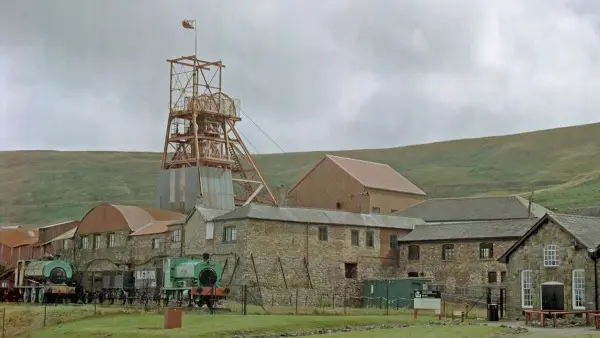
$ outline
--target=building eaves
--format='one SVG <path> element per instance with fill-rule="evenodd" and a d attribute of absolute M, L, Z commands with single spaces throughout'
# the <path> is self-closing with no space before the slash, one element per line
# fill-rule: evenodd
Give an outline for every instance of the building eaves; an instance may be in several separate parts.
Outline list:
<path fill-rule="evenodd" d="M 550 212 L 541 218 L 515 243 L 497 260 L 506 264 L 510 255 L 516 250 L 532 235 L 542 226 L 550 222 L 554 223 L 573 236 L 575 240 L 589 250 L 597 251 L 600 246 L 600 217 L 583 216 L 579 215 L 558 214 Z"/>
<path fill-rule="evenodd" d="M 70 223 L 77 222 L 79 221 L 73 220 L 69 220 L 67 221 L 59 222 L 54 224 L 43 226 L 38 227 L 38 229 L 45 229 L 54 227 Z"/>
<path fill-rule="evenodd" d="M 394 215 L 409 217 L 414 217 L 423 219 L 427 222 L 443 222 L 460 221 L 464 222 L 473 221 L 504 220 L 509 220 L 526 219 L 530 218 L 528 206 L 522 202 L 522 198 L 517 196 L 513 195 L 509 196 L 470 197 L 452 198 L 440 198 L 427 200 L 401 211 L 394 213 Z M 543 216 L 547 210 L 533 202 L 532 209 L 534 218 Z"/>
<path fill-rule="evenodd" d="M 130 236 L 135 236 L 152 235 L 157 234 L 164 233 L 168 231 L 168 226 L 175 222 L 180 222 L 178 221 L 152 221 L 130 234 Z"/>
<path fill-rule="evenodd" d="M 535 218 L 520 220 L 467 222 L 440 224 L 428 224 L 415 226 L 414 230 L 399 239 L 398 242 L 421 242 L 450 240 L 470 240 L 481 239 L 504 238 L 513 238 L 517 239 L 524 235 L 536 222 Z"/>
<path fill-rule="evenodd" d="M 216 222 L 246 219 L 254 219 L 298 223 L 320 224 L 327 225 L 341 225 L 404 229 L 411 230 L 418 224 L 426 224 L 422 219 L 376 214 L 362 214 L 340 211 L 335 211 L 318 209 L 283 207 L 279 207 L 257 204 L 250 204 L 212 219 Z"/>

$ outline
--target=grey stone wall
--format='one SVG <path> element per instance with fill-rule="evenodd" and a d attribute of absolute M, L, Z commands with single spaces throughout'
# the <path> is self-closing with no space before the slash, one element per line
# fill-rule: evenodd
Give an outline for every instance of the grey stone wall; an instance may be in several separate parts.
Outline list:
<path fill-rule="evenodd" d="M 401 243 L 399 250 L 399 266 L 401 270 L 401 277 L 406 277 L 411 272 L 424 273 L 426 278 L 434 278 L 434 283 L 444 285 L 448 293 L 459 292 L 458 288 L 467 288 L 475 286 L 500 286 L 502 272 L 506 271 L 506 266 L 496 260 L 517 240 L 513 239 L 492 239 L 477 241 L 471 240 L 440 242 L 427 242 Z M 480 258 L 480 243 L 493 243 L 493 258 Z M 443 244 L 453 244 L 455 253 L 453 260 L 442 260 L 442 248 Z M 408 260 L 409 245 L 419 245 L 419 260 Z M 488 274 L 491 270 L 496 272 L 497 282 L 493 284 L 488 284 Z"/>
<path fill-rule="evenodd" d="M 594 263 L 589 257 L 585 248 L 575 248 L 575 241 L 573 237 L 559 226 L 549 221 L 549 223 L 542 225 L 538 231 L 531 236 L 515 251 L 509 257 L 507 268 L 507 315 L 511 318 L 522 318 L 521 289 L 521 270 L 532 270 L 533 288 L 533 309 L 541 309 L 541 284 L 547 282 L 558 282 L 564 284 L 564 302 L 566 310 L 571 310 L 573 306 L 572 297 L 572 269 L 585 269 L 585 301 L 587 309 L 594 309 Z M 559 267 L 543 267 L 543 247 L 547 244 L 556 244 L 559 248 Z"/>

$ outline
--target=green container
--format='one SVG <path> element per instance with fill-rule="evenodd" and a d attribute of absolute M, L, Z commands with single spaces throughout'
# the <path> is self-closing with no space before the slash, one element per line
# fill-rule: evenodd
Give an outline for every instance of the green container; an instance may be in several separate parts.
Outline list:
<path fill-rule="evenodd" d="M 407 278 L 405 279 L 377 280 L 365 280 L 364 283 L 364 293 L 363 291 L 364 301 L 363 306 L 368 307 L 386 308 L 388 306 L 391 308 L 413 307 L 413 296 L 414 290 L 421 290 L 424 284 L 426 284 L 430 280 L 419 278 Z M 386 304 L 386 299 L 390 303 Z"/>

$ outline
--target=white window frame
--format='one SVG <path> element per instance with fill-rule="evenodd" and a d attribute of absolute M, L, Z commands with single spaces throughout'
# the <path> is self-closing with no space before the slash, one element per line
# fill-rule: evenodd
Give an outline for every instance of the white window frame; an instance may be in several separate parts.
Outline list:
<path fill-rule="evenodd" d="M 214 237 L 214 223 L 212 222 L 207 222 L 206 225 L 206 239 L 208 240 L 212 240 Z"/>
<path fill-rule="evenodd" d="M 111 248 L 115 247 L 115 233 L 109 233 L 108 236 L 108 247 Z"/>
<path fill-rule="evenodd" d="M 585 273 L 584 269 L 573 269 L 572 272 L 572 306 L 573 310 L 586 310 L 585 301 Z M 576 293 L 577 289 L 581 291 L 581 301 L 579 305 L 577 304 L 576 297 Z"/>
<path fill-rule="evenodd" d="M 65 250 L 69 249 L 69 239 L 64 239 L 62 242 L 62 249 Z"/>
<path fill-rule="evenodd" d="M 521 307 L 526 309 L 533 308 L 533 274 L 532 270 L 521 270 Z M 529 290 L 528 305 L 526 302 L 525 291 L 527 289 Z"/>
<path fill-rule="evenodd" d="M 86 236 L 82 237 L 82 245 L 83 249 L 89 249 L 89 236 Z"/>
<path fill-rule="evenodd" d="M 94 248 L 97 249 L 101 248 L 101 236 L 100 234 L 96 234 L 94 235 L 93 236 Z"/>
<path fill-rule="evenodd" d="M 181 242 L 181 229 L 175 229 L 172 231 L 171 238 L 172 242 Z"/>
<path fill-rule="evenodd" d="M 237 237 L 237 228 L 234 226 L 226 226 L 228 227 L 224 227 L 223 234 L 223 241 L 224 243 L 235 242 Z"/>
<path fill-rule="evenodd" d="M 157 250 L 160 249 L 160 238 L 155 238 L 153 239 L 152 240 L 152 248 L 153 250 Z"/>
<path fill-rule="evenodd" d="M 544 246 L 543 251 L 543 261 L 544 267 L 558 267 L 560 263 L 559 258 L 559 247 L 556 245 L 552 244 L 548 244 Z"/>

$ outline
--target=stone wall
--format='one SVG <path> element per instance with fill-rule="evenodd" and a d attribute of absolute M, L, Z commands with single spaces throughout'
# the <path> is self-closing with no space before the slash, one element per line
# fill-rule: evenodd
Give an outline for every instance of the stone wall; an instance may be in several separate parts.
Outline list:
<path fill-rule="evenodd" d="M 184 227 L 184 255 L 200 255 L 205 252 L 212 254 L 214 259 L 222 264 L 227 260 L 223 280 L 232 286 L 232 293 L 245 284 L 254 291 L 262 294 L 265 302 L 273 298 L 286 299 L 292 290 L 308 288 L 312 302 L 323 297 L 311 291 L 310 287 L 322 293 L 332 294 L 334 291 L 343 294 L 347 285 L 355 284 L 357 280 L 381 277 L 393 277 L 397 275 L 396 259 L 391 266 L 383 267 L 381 253 L 396 252 L 389 249 L 389 236 L 382 241 L 379 228 L 356 227 L 285 222 L 250 220 L 241 220 L 222 222 L 209 222 L 213 236 L 207 239 L 207 224 L 199 213 L 195 213 Z M 232 242 L 224 242 L 224 227 L 236 227 L 236 240 Z M 355 278 L 346 278 L 346 263 L 355 263 L 357 268 Z M 328 228 L 327 241 L 319 240 L 319 227 Z M 358 246 L 351 243 L 351 230 L 357 230 L 359 234 Z M 373 247 L 367 247 L 366 235 L 368 230 L 373 232 Z M 385 234 L 397 233 L 400 238 L 407 230 L 386 229 Z"/>
<path fill-rule="evenodd" d="M 521 281 L 521 270 L 532 270 L 533 288 L 533 309 L 541 309 L 541 284 L 547 282 L 558 282 L 564 284 L 564 302 L 566 310 L 571 310 L 573 306 L 572 295 L 572 269 L 585 269 L 585 302 L 588 309 L 595 309 L 594 294 L 594 262 L 589 257 L 586 249 L 582 247 L 576 248 L 574 238 L 560 227 L 549 220 L 548 223 L 543 225 L 510 255 L 507 265 L 507 292 L 506 296 L 507 314 L 510 318 L 522 318 Z M 543 247 L 548 244 L 556 244 L 559 248 L 559 267 L 543 267 Z"/>
<path fill-rule="evenodd" d="M 434 283 L 444 285 L 447 292 L 458 292 L 457 287 L 484 286 L 497 286 L 501 284 L 502 272 L 506 271 L 506 266 L 497 260 L 517 239 L 491 239 L 489 240 L 469 240 L 441 242 L 426 242 L 402 243 L 399 247 L 399 266 L 401 270 L 401 277 L 407 277 L 409 272 L 421 274 L 425 277 L 434 279 Z M 492 258 L 480 258 L 480 243 L 493 243 Z M 444 244 L 454 244 L 454 259 L 448 260 L 442 260 L 442 248 Z M 409 260 L 409 245 L 419 245 L 419 260 Z M 496 272 L 496 283 L 488 284 L 488 272 Z"/>

